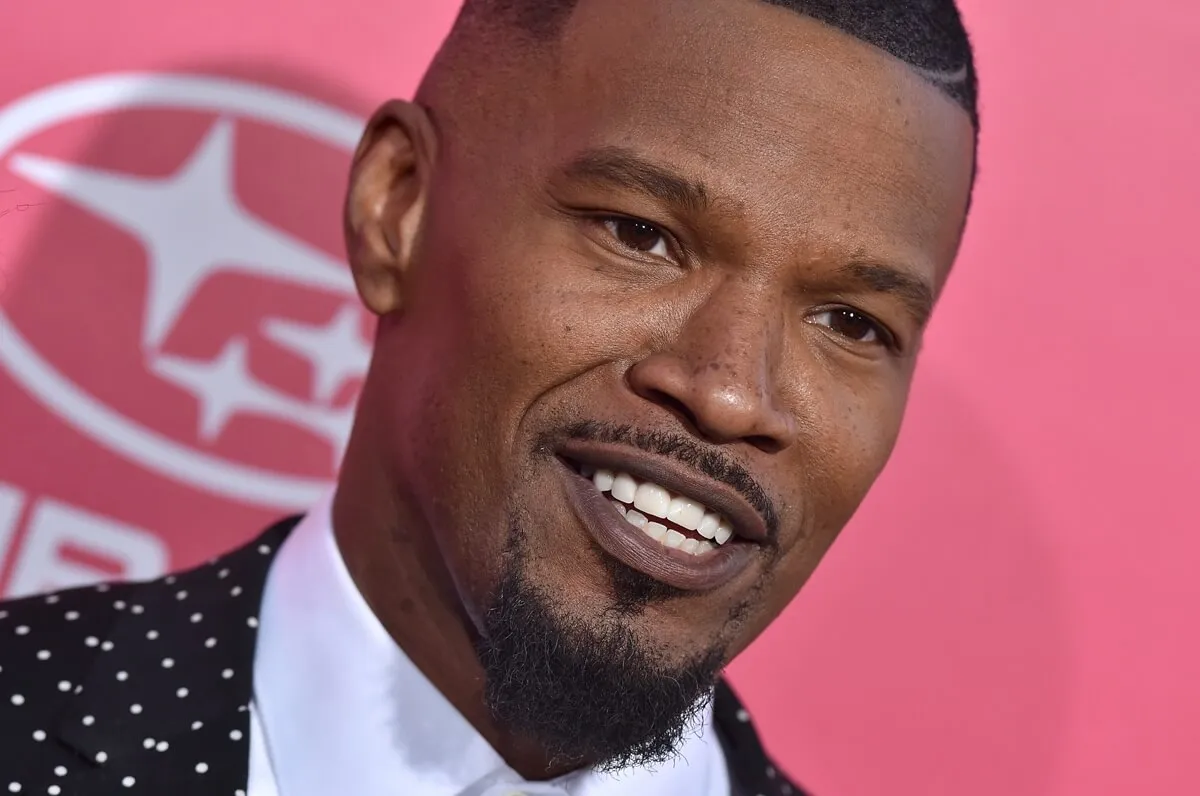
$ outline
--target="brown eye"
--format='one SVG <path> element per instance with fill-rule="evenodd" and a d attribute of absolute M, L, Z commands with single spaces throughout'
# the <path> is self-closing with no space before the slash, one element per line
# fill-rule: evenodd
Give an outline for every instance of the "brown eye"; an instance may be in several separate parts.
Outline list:
<path fill-rule="evenodd" d="M 666 258 L 670 256 L 666 235 L 656 227 L 648 223 L 634 219 L 626 218 L 610 218 L 603 221 L 605 228 L 625 247 L 640 252 Z"/>
<path fill-rule="evenodd" d="M 876 321 L 869 316 L 855 310 L 844 307 L 829 309 L 819 313 L 813 317 L 814 321 L 855 342 L 872 343 L 887 342 L 887 335 Z"/>

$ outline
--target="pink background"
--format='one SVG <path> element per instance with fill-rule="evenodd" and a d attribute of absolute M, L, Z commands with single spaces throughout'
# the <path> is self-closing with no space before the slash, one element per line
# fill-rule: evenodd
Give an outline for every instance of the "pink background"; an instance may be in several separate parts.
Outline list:
<path fill-rule="evenodd" d="M 1081 0 L 963 0 L 983 79 L 982 174 L 964 251 L 934 323 L 899 452 L 871 498 L 791 610 L 732 670 L 775 754 L 817 796 L 1055 796 L 1200 793 L 1200 650 L 1195 617 L 1200 598 L 1194 493 L 1200 468 L 1194 298 L 1200 285 L 1200 262 L 1189 230 L 1200 205 L 1200 150 L 1192 140 L 1200 118 L 1200 7 L 1182 0 L 1116 4 Z M 174 174 L 211 132 L 217 117 L 205 111 L 138 110 L 80 116 L 0 149 L 0 308 L 45 357 L 105 404 L 196 449 L 300 477 L 326 479 L 331 474 L 329 441 L 271 418 L 234 417 L 214 439 L 197 436 L 195 399 L 148 376 L 137 338 L 146 284 L 145 254 L 134 238 L 22 176 L 14 158 L 22 152 L 149 178 Z M 228 77 L 293 91 L 361 117 L 386 96 L 409 96 L 456 8 L 451 0 L 210 0 L 203 2 L 42 0 L 18 4 L 4 13 L 0 116 L 34 91 L 91 75 L 144 70 Z M 238 500 L 153 472 L 65 422 L 0 366 L 0 581 L 10 594 L 43 585 L 185 565 L 246 538 L 287 507 Z M 238 122 L 235 189 L 243 207 L 338 259 L 338 212 L 347 152 L 245 120 Z M 271 313 L 322 325 L 347 303 L 345 296 L 223 274 L 202 286 L 164 345 L 177 355 L 208 361 L 233 334 L 245 334 L 256 376 L 312 403 L 309 366 L 263 339 L 257 322 Z M 46 535 L 65 514 L 82 512 L 83 537 L 67 543 Z M 354 388 L 351 377 L 323 407 L 345 408 Z"/>

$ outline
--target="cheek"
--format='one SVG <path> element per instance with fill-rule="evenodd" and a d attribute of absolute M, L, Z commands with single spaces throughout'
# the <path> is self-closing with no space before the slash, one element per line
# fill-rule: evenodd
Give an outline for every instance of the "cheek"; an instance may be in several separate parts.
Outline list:
<path fill-rule="evenodd" d="M 522 232 L 503 237 L 487 233 L 492 225 L 482 224 L 470 240 L 458 239 L 452 248 L 437 246 L 436 259 L 426 264 L 422 326 L 441 338 L 439 366 L 455 373 L 449 377 L 480 398 L 479 410 L 490 416 L 489 426 L 515 440 L 522 434 L 520 425 L 548 394 L 609 362 L 627 358 L 643 344 L 647 320 L 630 305 L 630 285 L 606 278 L 592 267 L 588 258 L 552 224 L 524 223 Z"/>
<path fill-rule="evenodd" d="M 463 377 L 500 399 L 537 389 L 537 380 L 546 378 L 558 367 L 568 328 L 563 319 L 564 291 L 556 282 L 556 269 L 525 239 L 529 233 L 518 231 L 529 225 L 481 222 L 468 230 L 439 230 L 436 219 L 416 279 L 419 292 L 413 307 L 425 317 L 424 327 L 433 327 L 444 342 L 445 366 L 461 371 Z"/>
<path fill-rule="evenodd" d="M 886 463 L 895 445 L 907 394 L 907 376 L 893 382 L 858 383 L 853 389 L 842 386 L 824 393 L 816 406 L 810 405 L 806 436 L 790 466 L 801 475 L 795 503 L 787 507 L 801 520 L 790 543 L 785 539 L 783 552 L 764 587 L 760 612 L 755 616 L 754 625 L 761 631 L 795 598 L 860 505 Z"/>
<path fill-rule="evenodd" d="M 812 531 L 838 531 L 856 509 L 886 464 L 895 446 L 907 402 L 913 369 L 912 361 L 861 361 L 816 357 L 807 364 L 805 380 L 810 388 L 802 402 L 804 437 L 797 447 L 804 460 L 796 463 L 797 470 L 804 474 L 805 501 L 818 501 L 821 510 L 809 511 L 826 526 Z"/>
<path fill-rule="evenodd" d="M 554 281 L 559 269 L 525 251 L 523 241 L 506 241 L 487 234 L 489 223 L 471 227 L 470 239 L 432 222 L 407 285 L 404 313 L 387 328 L 375 353 L 392 372 L 379 376 L 389 384 L 383 410 L 396 417 L 390 449 L 397 451 L 402 463 L 398 481 L 418 485 L 414 498 L 433 530 L 461 598 L 475 619 L 501 573 L 502 555 L 510 533 L 512 496 L 540 482 L 531 442 L 538 427 L 540 398 L 588 367 L 578 342 L 591 334 L 571 335 L 572 303 L 586 305 Z"/>
<path fill-rule="evenodd" d="M 889 459 L 898 436 L 905 400 L 905 388 L 897 383 L 892 389 L 876 383 L 872 389 L 857 391 L 838 390 L 839 399 L 822 418 L 818 433 L 820 437 L 807 450 L 820 452 L 815 458 L 821 465 L 807 468 L 807 497 L 817 505 L 810 506 L 811 514 L 817 525 L 808 529 L 813 545 L 824 551 L 857 510 Z"/>

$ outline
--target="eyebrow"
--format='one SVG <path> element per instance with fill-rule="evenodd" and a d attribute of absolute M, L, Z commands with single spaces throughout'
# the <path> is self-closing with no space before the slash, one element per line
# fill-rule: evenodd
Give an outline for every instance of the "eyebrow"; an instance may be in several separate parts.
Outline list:
<path fill-rule="evenodd" d="M 692 213 L 701 213 L 710 209 L 712 204 L 709 192 L 703 183 L 690 180 L 661 165 L 646 159 L 630 150 L 618 147 L 603 147 L 585 150 L 562 169 L 563 175 L 571 179 L 604 183 L 635 190 L 652 198 L 683 208 Z"/>
<path fill-rule="evenodd" d="M 904 303 L 909 313 L 920 327 L 924 327 L 931 316 L 935 300 L 932 288 L 927 282 L 893 266 L 870 262 L 857 262 L 842 267 L 839 271 L 841 275 L 873 291 L 893 295 Z"/>
<path fill-rule="evenodd" d="M 702 182 L 690 180 L 662 165 L 649 160 L 626 148 L 609 146 L 589 149 L 580 153 L 561 170 L 565 178 L 608 184 L 636 190 L 652 198 L 681 207 L 692 213 L 698 214 L 712 209 L 713 203 L 710 192 Z M 839 269 L 839 275 L 872 291 L 893 295 L 900 299 L 919 326 L 924 327 L 931 316 L 934 304 L 933 290 L 927 282 L 893 266 L 872 262 L 854 262 Z"/>

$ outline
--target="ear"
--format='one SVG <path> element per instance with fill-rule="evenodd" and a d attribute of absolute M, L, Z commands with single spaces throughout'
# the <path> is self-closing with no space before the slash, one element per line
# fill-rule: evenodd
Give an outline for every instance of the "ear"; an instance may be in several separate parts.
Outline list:
<path fill-rule="evenodd" d="M 436 154 L 436 134 L 425 109 L 408 102 L 393 100 L 384 105 L 372 116 L 354 156 L 344 211 L 344 224 L 348 256 L 358 291 L 368 309 L 380 316 L 397 311 L 403 307 L 405 276 L 410 266 L 423 215 L 432 168 Z"/>

